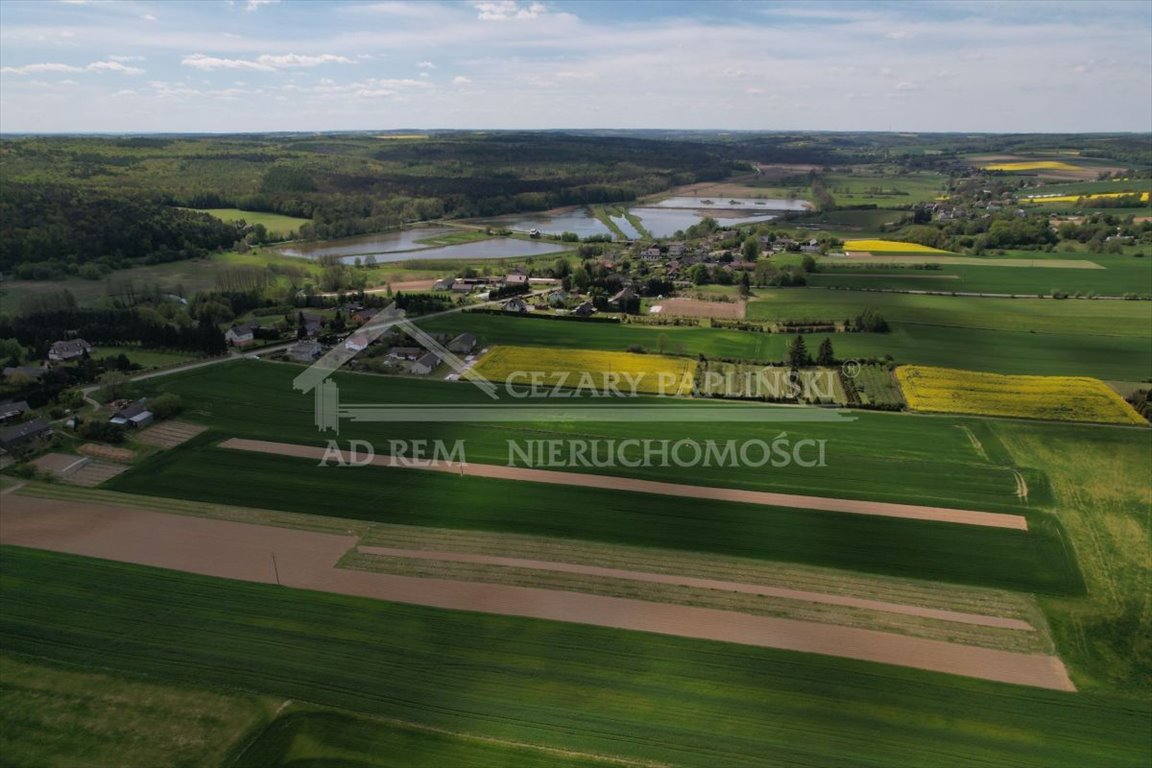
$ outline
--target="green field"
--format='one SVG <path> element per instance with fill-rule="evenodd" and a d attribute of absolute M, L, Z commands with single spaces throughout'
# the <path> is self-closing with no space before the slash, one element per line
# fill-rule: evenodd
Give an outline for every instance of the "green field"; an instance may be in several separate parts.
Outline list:
<path fill-rule="evenodd" d="M 1057 594 L 1074 594 L 1080 590 L 1079 575 L 1066 557 L 1059 528 L 1043 515 L 1031 514 L 1031 531 L 1024 531 L 720 502 L 702 505 L 696 500 L 577 487 L 558 488 L 544 484 L 470 477 L 446 478 L 439 473 L 397 468 L 346 469 L 319 466 L 311 460 L 213 448 L 202 444 L 145 461 L 103 486 L 112 490 L 225 504 L 327 515 L 392 524 L 538 535 L 810 564 L 875 573 Z"/>
<path fill-rule="evenodd" d="M 976 762 L 986 765 L 1135 765 L 1146 757 L 1150 709 L 1146 700 L 1094 693 L 1066 694 L 832 658 L 559 623 L 463 613 L 218 579 L 60 554 L 6 547 L 0 560 L 0 640 L 10 653 L 43 655 L 74 664 L 148 676 L 158 682 L 223 687 L 350 710 L 459 733 L 573 751 L 689 766 L 803 765 L 914 766 Z M 344 766 L 372 766 L 358 754 L 389 737 L 319 720 L 320 736 L 308 748 L 344 742 Z"/>
<path fill-rule="evenodd" d="M 1006 258 L 1062 258 L 1090 260 L 1104 269 L 1066 269 L 1021 266 L 1008 268 L 994 266 L 992 257 L 988 266 L 961 264 L 943 264 L 937 269 L 915 269 L 908 265 L 885 265 L 881 263 L 848 267 L 842 261 L 821 260 L 821 272 L 808 275 L 808 284 L 819 287 L 841 287 L 867 290 L 889 289 L 946 293 L 963 292 L 1049 296 L 1053 290 L 1075 295 L 1123 296 L 1130 294 L 1146 297 L 1152 296 L 1152 258 L 1142 258 L 1127 254 L 1118 255 L 1075 252 L 1040 254 L 1033 252 L 1006 252 Z"/>
<path fill-rule="evenodd" d="M 688 436 L 701 440 L 769 440 L 786 431 L 792 439 L 827 439 L 827 467 L 783 467 L 757 472 L 734 467 L 579 468 L 584 472 L 600 472 L 695 484 L 1015 512 L 1023 509 L 1014 495 L 1015 483 L 1005 461 L 988 462 L 953 425 L 969 420 L 912 417 L 899 414 L 857 412 L 855 422 L 813 423 L 786 422 L 695 424 L 671 422 L 635 424 L 563 422 L 509 424 L 344 422 L 339 439 L 365 439 L 382 446 L 387 440 L 411 438 L 465 440 L 470 462 L 504 464 L 508 457 L 507 442 L 543 438 L 635 438 L 676 440 Z M 292 390 L 291 381 L 301 368 L 264 362 L 238 361 L 193 370 L 140 383 L 151 391 L 179 393 L 185 404 L 184 418 L 204 422 L 226 436 L 314 444 L 333 435 L 319 435 L 313 423 L 313 397 Z M 489 402 L 482 392 L 466 384 L 337 373 L 343 402 L 436 404 Z M 1043 503 L 1045 482 L 1038 472 L 1029 481 L 1035 486 L 1031 502 Z M 689 404 L 681 400 L 640 400 L 676 409 Z M 791 414 L 790 410 L 764 405 L 766 416 Z"/>
<path fill-rule="evenodd" d="M 747 304 L 746 317 L 751 320 L 774 321 L 787 320 L 838 321 L 853 317 L 866 309 L 873 309 L 894 325 L 912 324 L 998 331 L 1021 331 L 1031 333 L 1071 333 L 1091 337 L 1138 337 L 1152 342 L 1152 302 L 1130 301 L 1092 301 L 991 298 L 854 291 L 832 291 L 815 288 L 761 289 L 756 292 L 758 299 Z"/>
<path fill-rule="evenodd" d="M 267 702 L 245 693 L 204 690 L 181 683 L 138 679 L 98 670 L 99 664 L 86 664 L 86 668 L 54 664 L 6 652 L 0 655 L 0 762 L 12 766 L 118 766 L 122 768 L 154 768 L 158 766 L 221 766 L 237 742 L 248 732 L 259 728 L 272 714 Z M 49 649 L 32 649 L 38 655 Z"/>
<path fill-rule="evenodd" d="M 230 768 L 271 768 L 307 765 L 336 765 L 348 768 L 369 768 L 466 766 L 477 768 L 589 768 L 621 765 L 617 761 L 493 739 L 466 735 L 407 723 L 361 717 L 339 711 L 292 707 L 271 724 Z"/>
<path fill-rule="evenodd" d="M 1008 374 L 1061 375 L 1084 375 L 1108 379 L 1141 380 L 1152 376 L 1152 359 L 1148 358 L 1148 339 L 1137 336 L 1094 336 L 1068 332 L 1032 333 L 1028 330 L 964 329 L 904 322 L 887 334 L 837 334 L 832 337 L 837 358 L 880 358 L 890 354 L 897 362 L 946 366 Z M 666 353 L 775 362 L 784 360 L 791 335 L 711 329 L 551 321 L 490 315 L 458 314 L 422 322 L 421 327 L 437 333 L 474 332 L 483 344 L 624 350 L 633 345 L 659 350 L 662 336 Z M 818 345 L 819 333 L 811 337 Z"/>
<path fill-rule="evenodd" d="M 248 211 L 232 208 L 223 209 L 193 209 L 213 216 L 227 222 L 245 221 L 248 225 L 253 226 L 260 224 L 264 226 L 271 237 L 276 240 L 287 240 L 304 224 L 310 223 L 309 219 L 293 217 L 280 214 L 262 212 Z"/>
<path fill-rule="evenodd" d="M 944 175 L 926 172 L 901 174 L 826 174 L 822 177 L 828 190 L 839 206 L 852 206 L 873 205 L 883 208 L 902 208 L 925 202 L 932 202 L 941 195 L 948 180 Z"/>

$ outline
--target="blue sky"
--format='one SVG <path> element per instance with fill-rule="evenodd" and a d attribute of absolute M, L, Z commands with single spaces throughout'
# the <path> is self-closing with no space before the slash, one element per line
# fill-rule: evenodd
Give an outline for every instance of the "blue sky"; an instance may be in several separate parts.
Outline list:
<path fill-rule="evenodd" d="M 1152 1 L 868 2 L 629 2 L 545 0 L 326 2 L 259 0 L 146 1 L 65 0 L 58 2 L 0 1 L 0 132 L 292 131 L 421 128 L 672 128 L 684 129 L 1059 132 L 1152 130 Z"/>

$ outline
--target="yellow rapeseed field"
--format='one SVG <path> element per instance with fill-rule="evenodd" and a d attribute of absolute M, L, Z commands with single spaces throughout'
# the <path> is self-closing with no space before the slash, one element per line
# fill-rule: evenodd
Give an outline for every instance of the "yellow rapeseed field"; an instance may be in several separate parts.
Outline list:
<path fill-rule="evenodd" d="M 1137 194 L 1134 190 L 1133 192 L 1098 193 L 1079 195 L 1039 196 L 1023 198 L 1023 202 L 1028 202 L 1040 204 L 1055 203 L 1075 203 L 1082 199 L 1089 200 L 1103 198 L 1115 198 Z M 1140 193 L 1140 202 L 1149 202 L 1149 192 L 1145 191 Z"/>
<path fill-rule="evenodd" d="M 1005 375 L 926 366 L 903 365 L 897 368 L 895 373 L 909 407 L 913 410 L 922 411 L 1102 423 L 1144 425 L 1145 421 L 1114 391 L 1098 379 L 1080 377 Z"/>
<path fill-rule="evenodd" d="M 1066 170 L 1075 171 L 1081 169 L 1077 166 L 1060 161 L 1022 161 L 1020 162 L 1010 162 L 1000 163 L 982 166 L 984 170 L 1013 172 L 1012 171 L 1057 170 Z"/>
<path fill-rule="evenodd" d="M 861 251 L 887 253 L 950 253 L 950 252 L 922 245 L 915 243 L 875 239 L 845 240 L 844 251 Z"/>
<path fill-rule="evenodd" d="M 537 347 L 495 346 L 480 359 L 473 370 L 493 382 L 508 382 L 510 387 L 521 392 L 531 389 L 545 391 L 558 387 L 581 390 L 581 396 L 592 396 L 596 393 L 631 394 L 689 395 L 692 390 L 698 362 L 691 358 L 680 358 L 654 354 L 575 349 L 557 349 Z"/>

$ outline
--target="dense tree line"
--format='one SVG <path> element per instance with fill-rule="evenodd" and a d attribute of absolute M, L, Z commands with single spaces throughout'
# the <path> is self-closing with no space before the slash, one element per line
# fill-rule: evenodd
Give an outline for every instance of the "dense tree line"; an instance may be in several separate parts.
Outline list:
<path fill-rule="evenodd" d="M 237 229 L 208 215 L 166 206 L 149 196 L 84 189 L 76 186 L 33 183 L 6 183 L 0 187 L 0 272 L 14 271 L 17 277 L 42 279 L 74 274 L 99 277 L 103 271 L 135 263 L 153 264 L 198 256 L 233 244 L 238 238 Z"/>
<path fill-rule="evenodd" d="M 226 351 L 225 336 L 206 313 L 194 325 L 182 327 L 162 322 L 137 309 L 73 309 L 33 313 L 12 318 L 0 316 L 0 338 L 14 338 L 21 344 L 33 348 L 37 356 L 44 357 L 53 342 L 75 336 L 82 338 L 94 345 L 136 343 L 153 348 L 182 349 L 216 355 Z"/>

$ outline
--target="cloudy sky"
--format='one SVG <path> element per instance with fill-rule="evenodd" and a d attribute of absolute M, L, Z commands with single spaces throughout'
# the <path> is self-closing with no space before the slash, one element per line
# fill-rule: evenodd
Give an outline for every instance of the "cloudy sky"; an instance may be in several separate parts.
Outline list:
<path fill-rule="evenodd" d="M 1152 131 L 1152 1 L 1134 0 L 971 2 L 770 2 L 709 0 L 658 2 L 539 0 L 320 2 L 261 0 L 137 1 L 65 0 L 61 2 L 0 1 L 0 132 L 209 132 L 423 128 L 633 128 L 1033 132 Z"/>

